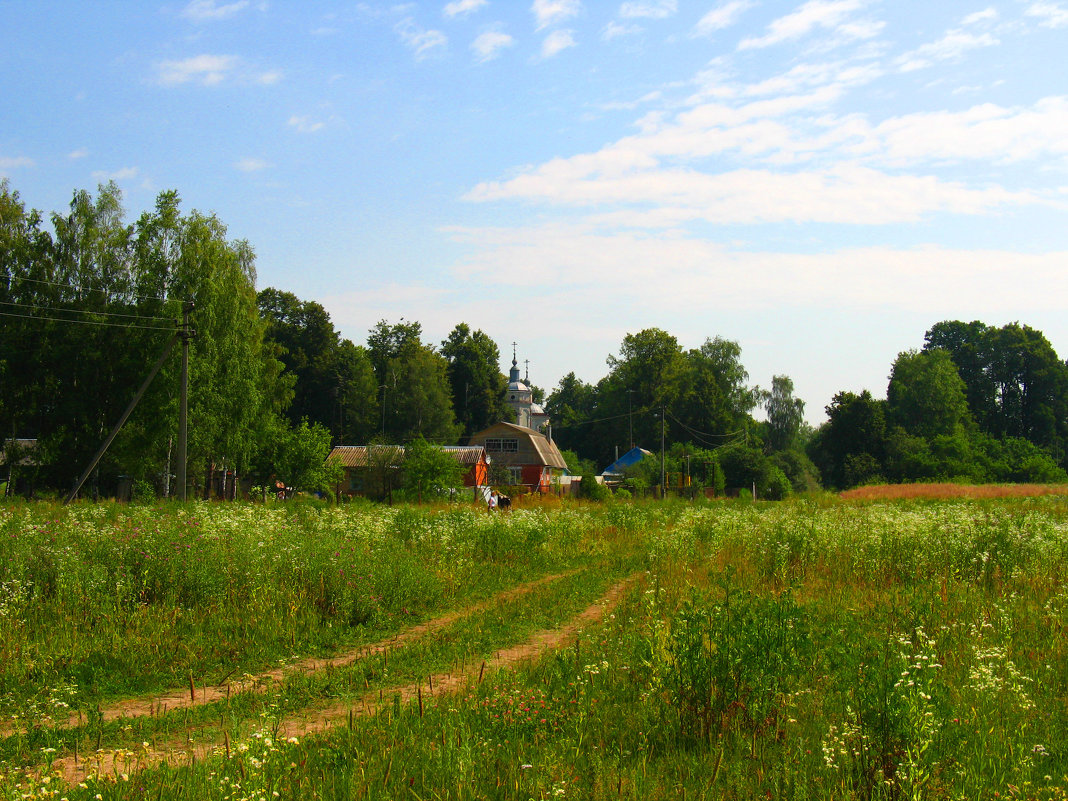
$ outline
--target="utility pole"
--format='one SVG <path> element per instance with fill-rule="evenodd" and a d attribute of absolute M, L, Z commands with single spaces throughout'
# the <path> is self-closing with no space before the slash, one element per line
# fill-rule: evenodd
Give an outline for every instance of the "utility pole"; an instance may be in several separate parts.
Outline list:
<path fill-rule="evenodd" d="M 633 449 L 635 447 L 633 433 L 633 423 L 632 400 L 633 389 L 627 389 L 628 401 L 628 409 L 629 431 L 629 449 Z"/>
<path fill-rule="evenodd" d="M 183 502 L 187 500 L 187 465 L 188 435 L 188 376 L 189 342 L 196 335 L 190 324 L 190 316 L 195 304 L 191 301 L 185 301 L 183 305 L 183 319 L 181 333 L 182 347 L 180 391 L 179 426 L 177 449 L 177 481 L 178 499 Z"/>
<path fill-rule="evenodd" d="M 661 476 L 662 500 L 666 500 L 667 491 L 666 478 L 665 446 L 666 426 L 666 411 L 664 406 L 662 406 L 661 416 L 662 424 L 661 451 Z"/>

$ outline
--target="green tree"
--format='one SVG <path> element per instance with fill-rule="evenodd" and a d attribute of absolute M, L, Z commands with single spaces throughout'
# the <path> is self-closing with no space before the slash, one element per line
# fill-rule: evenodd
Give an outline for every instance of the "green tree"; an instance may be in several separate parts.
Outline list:
<path fill-rule="evenodd" d="M 679 399 L 673 410 L 676 416 L 684 420 L 691 433 L 687 436 L 685 431 L 675 432 L 679 439 L 704 439 L 706 444 L 718 445 L 748 425 L 750 413 L 759 401 L 759 392 L 747 386 L 749 377 L 740 360 L 741 348 L 736 342 L 717 337 L 705 341 L 699 349 L 692 349 L 686 354 L 684 371 L 680 381 Z"/>
<path fill-rule="evenodd" d="M 447 452 L 430 444 L 419 435 L 406 447 L 403 465 L 404 485 L 406 492 L 420 502 L 449 494 L 450 490 L 462 488 L 465 468 Z"/>
<path fill-rule="evenodd" d="M 874 399 L 868 389 L 859 394 L 844 391 L 836 394 L 826 410 L 829 419 L 818 430 L 809 444 L 809 454 L 819 470 L 825 482 L 839 490 L 879 480 L 883 475 L 887 444 L 886 401 Z"/>
<path fill-rule="evenodd" d="M 441 354 L 448 362 L 447 373 L 452 395 L 454 414 L 462 429 L 462 436 L 467 437 L 499 421 L 508 419 L 509 409 L 504 400 L 506 380 L 499 367 L 500 354 L 497 346 L 490 337 L 480 330 L 472 331 L 466 323 L 459 323 L 442 343 Z"/>
<path fill-rule="evenodd" d="M 893 366 L 887 392 L 888 422 L 901 426 L 906 432 L 929 440 L 940 435 L 952 436 L 971 421 L 966 395 L 966 388 L 948 351 L 939 348 L 925 351 L 909 351 L 899 354 Z"/>
<path fill-rule="evenodd" d="M 791 449 L 796 444 L 804 419 L 804 402 L 793 396 L 794 385 L 788 376 L 773 376 L 772 388 L 765 398 L 764 405 L 767 415 L 768 444 L 773 451 L 783 451 Z"/>
<path fill-rule="evenodd" d="M 404 443 L 420 436 L 439 444 L 454 444 L 459 437 L 460 428 L 455 419 L 448 375 L 448 362 L 443 356 L 421 341 L 421 326 L 417 323 L 401 322 L 393 326 L 382 320 L 371 330 L 368 340 L 368 349 L 382 396 L 382 435 L 389 441 Z"/>
<path fill-rule="evenodd" d="M 552 421 L 554 439 L 562 449 L 567 449 L 577 452 L 589 453 L 596 450 L 588 440 L 591 429 L 587 422 L 594 419 L 597 403 L 597 388 L 580 380 L 573 371 L 561 378 L 557 388 L 547 397 L 546 410 Z M 626 442 L 630 442 L 629 432 Z M 569 468 L 572 463 L 568 461 Z"/>
<path fill-rule="evenodd" d="M 1068 365 L 1061 361 L 1042 332 L 1014 322 L 999 329 L 977 322 L 946 321 L 935 325 L 927 332 L 925 350 L 944 349 L 950 354 L 964 382 L 969 407 L 981 430 L 996 437 L 1024 438 L 1045 449 L 1063 464 L 1068 458 Z"/>

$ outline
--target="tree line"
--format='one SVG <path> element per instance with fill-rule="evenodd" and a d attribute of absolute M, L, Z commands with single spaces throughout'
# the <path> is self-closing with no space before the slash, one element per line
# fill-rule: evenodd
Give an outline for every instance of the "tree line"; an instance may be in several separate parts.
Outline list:
<path fill-rule="evenodd" d="M 341 337 L 323 306 L 272 287 L 257 291 L 254 253 L 248 242 L 228 239 L 225 225 L 213 215 L 183 211 L 177 192 L 162 192 L 151 209 L 129 224 L 116 185 L 75 192 L 68 209 L 46 218 L 25 206 L 5 181 L 0 183 L 0 423 L 8 464 L 19 461 L 18 439 L 35 438 L 36 450 L 25 471 L 37 489 L 65 491 L 82 471 L 176 330 L 184 302 L 193 303 L 190 364 L 188 473 L 192 492 L 208 494 L 220 474 L 232 472 L 264 485 L 277 479 L 301 488 L 326 488 L 334 478 L 324 460 L 332 444 L 454 444 L 508 416 L 500 349 L 486 333 L 459 322 L 441 344 L 428 343 L 416 321 L 376 322 L 362 345 Z M 827 407 L 827 421 L 814 431 L 804 424 L 804 406 L 787 375 L 774 376 L 768 389 L 750 384 L 738 343 L 717 336 L 687 350 L 667 331 L 651 328 L 625 336 L 604 377 L 592 385 L 569 372 L 550 393 L 532 388 L 552 420 L 551 434 L 576 474 L 598 472 L 635 445 L 657 453 L 629 471 L 629 486 L 745 488 L 772 499 L 823 485 L 836 489 L 881 480 L 1063 481 L 1068 442 L 1068 369 L 1039 331 L 1015 324 L 994 329 L 981 323 L 941 322 L 927 332 L 924 349 L 901 354 L 893 365 L 885 401 L 868 393 L 838 392 Z M 109 493 L 120 474 L 163 493 L 175 472 L 179 363 L 169 358 L 95 472 L 89 490 Z"/>

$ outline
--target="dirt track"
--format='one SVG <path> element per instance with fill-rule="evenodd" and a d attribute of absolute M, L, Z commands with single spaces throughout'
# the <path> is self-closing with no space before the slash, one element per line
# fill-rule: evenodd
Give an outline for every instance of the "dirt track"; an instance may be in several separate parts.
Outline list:
<path fill-rule="evenodd" d="M 398 693 L 403 703 L 419 697 L 424 704 L 433 703 L 436 697 L 452 694 L 490 672 L 503 669 L 569 643 L 583 627 L 599 621 L 605 609 L 615 604 L 626 589 L 637 578 L 636 574 L 613 586 L 605 595 L 560 627 L 537 632 L 524 642 L 497 652 L 494 658 L 460 671 L 429 676 L 425 682 L 375 690 L 356 701 L 325 708 L 310 709 L 283 719 L 277 729 L 277 736 L 302 738 L 343 724 L 353 717 L 375 714 L 385 697 L 391 704 Z M 346 665 L 416 640 L 501 600 L 521 595 L 544 583 L 558 579 L 560 574 L 526 584 L 460 611 L 441 616 L 388 639 L 328 660 L 309 659 L 232 684 L 198 689 L 193 699 L 191 692 L 172 693 L 154 698 L 118 702 L 100 710 L 106 719 L 131 718 L 223 699 L 228 693 L 263 689 L 295 672 L 312 672 Z M 115 777 L 162 764 L 179 765 L 227 752 L 228 742 L 190 744 L 173 743 L 170 747 L 145 748 L 136 752 L 127 750 L 101 751 L 85 759 L 72 755 L 59 758 L 52 762 L 52 775 L 60 774 L 68 783 L 77 784 L 90 776 Z"/>

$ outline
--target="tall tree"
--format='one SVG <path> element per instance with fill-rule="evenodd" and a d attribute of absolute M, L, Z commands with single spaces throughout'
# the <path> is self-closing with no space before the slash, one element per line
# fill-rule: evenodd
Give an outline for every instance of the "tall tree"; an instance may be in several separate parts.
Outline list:
<path fill-rule="evenodd" d="M 392 326 L 383 319 L 372 329 L 368 338 L 368 347 L 382 399 L 381 435 L 390 442 L 406 443 L 418 436 L 437 444 L 453 444 L 457 439 L 461 430 L 455 419 L 447 372 L 448 362 L 443 356 L 421 341 L 421 327 L 419 323 L 402 321 Z"/>
<path fill-rule="evenodd" d="M 820 428 L 809 445 L 810 455 L 827 483 L 837 488 L 842 489 L 879 478 L 883 472 L 886 452 L 887 436 L 885 401 L 875 399 L 867 389 L 859 394 L 844 391 L 836 394 L 826 409 L 828 419 Z"/>
<path fill-rule="evenodd" d="M 764 405 L 767 415 L 768 444 L 773 451 L 785 451 L 791 449 L 797 442 L 799 433 L 804 420 L 804 402 L 793 396 L 794 385 L 788 376 L 773 376 L 771 389 L 765 398 Z"/>
<path fill-rule="evenodd" d="M 1061 361 L 1044 335 L 1035 329 L 1014 322 L 999 329 L 977 322 L 946 321 L 935 325 L 927 333 L 925 350 L 941 348 L 950 354 L 965 384 L 969 407 L 981 430 L 996 437 L 1022 437 L 1044 448 L 1063 464 L 1068 460 L 1068 367 Z"/>
<path fill-rule="evenodd" d="M 750 413 L 759 401 L 759 392 L 747 386 L 749 377 L 741 362 L 741 347 L 735 342 L 717 337 L 705 341 L 699 349 L 691 349 L 686 355 L 686 367 L 681 382 L 682 389 L 675 414 L 685 420 L 690 433 L 679 432 L 679 438 L 693 440 L 707 446 L 718 445 L 747 425 Z"/>
<path fill-rule="evenodd" d="M 887 407 L 889 422 L 901 426 L 907 433 L 929 439 L 943 435 L 954 435 L 971 420 L 966 397 L 966 388 L 948 351 L 940 349 L 932 349 L 924 352 L 909 351 L 899 354 L 893 366 L 887 393 Z"/>
<path fill-rule="evenodd" d="M 506 380 L 499 367 L 500 354 L 497 346 L 490 337 L 480 330 L 472 332 L 467 324 L 461 323 L 455 327 L 446 340 L 442 342 L 441 353 L 448 362 L 447 374 L 451 388 L 455 416 L 462 427 L 462 435 L 466 437 L 508 417 L 509 410 L 504 400 Z"/>

